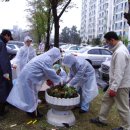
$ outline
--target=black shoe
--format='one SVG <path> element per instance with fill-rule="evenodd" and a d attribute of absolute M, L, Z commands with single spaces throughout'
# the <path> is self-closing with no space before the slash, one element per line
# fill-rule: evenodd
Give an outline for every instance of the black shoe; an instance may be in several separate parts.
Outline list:
<path fill-rule="evenodd" d="M 85 113 L 89 112 L 81 109 L 80 108 L 79 113 L 83 114 L 84 113 Z"/>
<path fill-rule="evenodd" d="M 99 117 L 91 119 L 90 118 L 90 122 L 96 124 L 96 125 L 107 126 L 107 123 L 101 122 L 99 119 Z"/>
<path fill-rule="evenodd" d="M 123 128 L 121 127 L 117 127 L 119 128 L 114 128 L 111 130 L 123 130 Z"/>
<path fill-rule="evenodd" d="M 2 116 L 6 115 L 9 111 L 5 109 L 6 104 L 4 103 L 0 103 L 0 116 Z"/>
<path fill-rule="evenodd" d="M 5 116 L 9 111 L 8 110 L 4 110 L 4 112 L 0 112 L 0 116 Z"/>
<path fill-rule="evenodd" d="M 32 118 L 39 118 L 43 117 L 43 114 L 42 114 L 37 110 L 33 112 L 27 112 L 27 115 L 31 117 Z"/>

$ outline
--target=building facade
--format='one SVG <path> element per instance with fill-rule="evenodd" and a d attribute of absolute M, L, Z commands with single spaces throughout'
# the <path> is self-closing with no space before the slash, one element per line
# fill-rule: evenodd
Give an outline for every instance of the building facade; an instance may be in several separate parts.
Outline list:
<path fill-rule="evenodd" d="M 118 32 L 116 33 L 122 37 L 130 38 L 129 37 L 129 27 L 127 23 L 126 19 L 124 19 L 124 12 L 127 12 L 128 10 L 128 1 L 126 0 L 82 0 L 82 6 L 81 23 L 81 31 L 80 33 L 82 41 L 83 42 L 91 41 L 92 39 L 97 38 L 103 39 L 104 34 L 109 31 L 113 31 Z"/>

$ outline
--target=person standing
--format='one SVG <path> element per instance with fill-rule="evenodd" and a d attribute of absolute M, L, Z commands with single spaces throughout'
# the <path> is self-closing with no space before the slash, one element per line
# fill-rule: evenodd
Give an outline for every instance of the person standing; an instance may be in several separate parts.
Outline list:
<path fill-rule="evenodd" d="M 67 83 L 67 86 L 73 87 L 77 89 L 81 95 L 81 100 L 79 113 L 85 113 L 89 111 L 90 103 L 98 94 L 98 87 L 96 81 L 95 71 L 91 64 L 87 61 L 84 59 L 80 57 L 75 57 L 75 56 L 71 54 L 69 55 L 64 56 L 62 63 L 64 67 L 65 66 L 68 67 L 70 69 L 69 76 Z"/>
<path fill-rule="evenodd" d="M 116 104 L 117 109 L 122 122 L 121 126 L 117 128 L 113 128 L 112 130 L 130 130 L 130 116 L 129 99 L 130 81 L 130 56 L 128 50 L 122 42 L 122 41 L 119 40 L 119 38 L 115 32 L 112 31 L 105 34 L 104 37 L 109 46 L 109 48 L 113 53 L 111 61 L 109 76 L 109 87 L 105 93 L 103 97 L 103 98 L 100 111 L 98 117 L 91 119 L 90 120 L 91 123 L 100 124 L 104 126 L 107 125 L 107 117 L 110 110 L 113 105 Z"/>
<path fill-rule="evenodd" d="M 0 116 L 4 116 L 6 113 L 5 109 L 6 103 L 6 99 L 9 94 L 10 90 L 11 92 L 12 86 L 12 75 L 11 66 L 8 53 L 7 54 L 6 44 L 9 40 L 13 40 L 12 35 L 10 31 L 5 29 L 5 30 L 2 31 L 0 37 Z"/>
<path fill-rule="evenodd" d="M 60 84 L 62 81 L 62 79 L 57 75 L 55 70 L 53 68 L 53 64 L 61 58 L 61 54 L 59 49 L 55 47 L 53 47 L 53 48 L 46 52 L 40 55 L 35 57 L 30 61 L 26 64 L 20 73 L 7 99 L 7 102 L 20 109 L 27 112 L 28 115 L 32 117 L 42 117 L 37 108 L 38 104 L 38 93 L 40 90 L 42 86 L 43 82 L 49 79 L 56 85 Z"/>
<path fill-rule="evenodd" d="M 13 69 L 14 67 L 17 71 L 17 76 L 19 73 L 23 68 L 30 60 L 36 56 L 36 53 L 34 49 L 31 44 L 32 42 L 32 41 L 31 37 L 27 36 L 24 38 L 24 41 L 25 45 L 18 50 L 20 51 L 18 51 L 13 64 Z"/>

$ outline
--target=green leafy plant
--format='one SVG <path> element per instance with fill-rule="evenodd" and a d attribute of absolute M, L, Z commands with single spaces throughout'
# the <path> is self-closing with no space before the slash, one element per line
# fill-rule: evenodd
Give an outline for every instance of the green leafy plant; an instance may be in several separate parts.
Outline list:
<path fill-rule="evenodd" d="M 54 87 L 53 87 L 47 90 L 48 95 L 59 98 L 73 98 L 78 96 L 78 94 L 75 88 L 74 87 L 62 86 L 56 86 Z"/>

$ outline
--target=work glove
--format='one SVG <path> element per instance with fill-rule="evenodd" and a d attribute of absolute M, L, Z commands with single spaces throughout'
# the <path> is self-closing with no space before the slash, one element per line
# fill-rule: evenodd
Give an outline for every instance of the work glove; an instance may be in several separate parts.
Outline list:
<path fill-rule="evenodd" d="M 54 86 L 53 82 L 51 80 L 47 80 L 46 83 L 47 85 L 51 87 Z"/>
<path fill-rule="evenodd" d="M 3 74 L 3 77 L 7 79 L 8 80 L 10 80 L 9 75 L 10 74 L 7 73 Z"/>
<path fill-rule="evenodd" d="M 116 92 L 110 89 L 109 90 L 108 92 L 110 97 L 115 97 L 116 96 Z"/>

